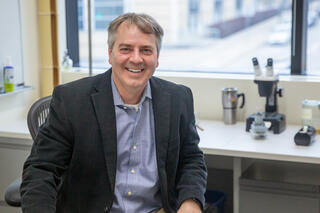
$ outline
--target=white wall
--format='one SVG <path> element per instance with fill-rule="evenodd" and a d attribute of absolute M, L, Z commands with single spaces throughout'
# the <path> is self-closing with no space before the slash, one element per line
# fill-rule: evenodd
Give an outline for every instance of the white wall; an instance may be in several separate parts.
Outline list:
<path fill-rule="evenodd" d="M 258 95 L 258 90 L 257 86 L 253 81 L 253 76 L 251 75 L 212 74 L 198 73 L 178 73 L 156 72 L 156 76 L 160 77 L 164 79 L 188 86 L 192 89 L 194 98 L 195 111 L 198 112 L 200 119 L 207 119 L 222 120 L 223 110 L 222 112 L 221 89 L 225 87 L 235 87 L 239 89 L 237 91 L 245 93 L 246 101 L 244 108 L 239 110 L 237 116 L 239 121 L 245 121 L 246 117 L 257 111 L 264 111 L 265 104 L 266 100 Z M 298 76 L 282 76 L 280 78 L 279 87 L 284 87 L 284 95 L 282 98 L 278 98 L 279 108 L 279 112 L 285 114 L 288 124 L 301 124 L 301 102 L 305 99 L 313 99 L 320 100 L 320 77 Z M 84 73 L 69 73 L 62 73 L 62 84 L 88 75 Z"/>
<path fill-rule="evenodd" d="M 38 98 L 40 97 L 40 58 L 38 25 L 37 8 L 37 0 L 21 0 L 21 17 L 22 31 L 23 53 L 24 75 L 24 80 L 26 85 L 30 85 L 35 87 L 35 89 L 21 93 L 4 96 L 0 96 L 0 119 L 3 120 L 17 118 L 25 118 L 27 110 L 32 103 Z"/>
<path fill-rule="evenodd" d="M 242 76 L 236 75 L 230 79 L 220 77 L 211 75 L 209 79 L 207 74 L 202 78 L 186 77 L 182 78 L 174 77 L 163 77 L 165 79 L 184 84 L 190 87 L 193 92 L 195 104 L 195 110 L 200 114 L 200 118 L 207 119 L 222 120 L 223 110 L 222 112 L 221 89 L 225 87 L 234 87 L 238 88 L 238 91 L 245 93 L 246 101 L 244 108 L 238 111 L 238 121 L 244 121 L 251 114 L 257 111 L 264 111 L 265 107 L 266 99 L 258 95 L 258 87 L 253 81 L 252 76 L 247 76 L 242 79 L 237 79 Z M 307 78 L 298 76 L 300 77 L 284 77 L 280 78 L 279 87 L 284 87 L 284 97 L 278 98 L 279 112 L 285 114 L 288 124 L 301 124 L 301 102 L 305 99 L 313 99 L 320 100 L 320 88 L 320 78 L 316 79 Z"/>

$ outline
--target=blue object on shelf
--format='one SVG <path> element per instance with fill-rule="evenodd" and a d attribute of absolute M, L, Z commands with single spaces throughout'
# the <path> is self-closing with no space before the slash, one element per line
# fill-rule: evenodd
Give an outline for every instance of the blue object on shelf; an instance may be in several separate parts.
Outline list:
<path fill-rule="evenodd" d="M 206 190 L 205 197 L 206 202 L 207 202 L 217 207 L 218 209 L 218 213 L 223 213 L 224 211 L 224 202 L 226 198 L 226 196 L 224 192 L 215 190 Z"/>

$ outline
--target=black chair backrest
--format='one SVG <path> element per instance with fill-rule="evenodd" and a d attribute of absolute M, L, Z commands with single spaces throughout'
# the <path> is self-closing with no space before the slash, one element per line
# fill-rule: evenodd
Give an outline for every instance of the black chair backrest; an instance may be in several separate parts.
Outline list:
<path fill-rule="evenodd" d="M 29 131 L 33 140 L 35 140 L 39 130 L 39 128 L 45 121 L 49 113 L 49 108 L 52 97 L 53 96 L 49 96 L 41 98 L 34 103 L 31 107 L 28 113 L 27 118 L 27 122 Z"/>

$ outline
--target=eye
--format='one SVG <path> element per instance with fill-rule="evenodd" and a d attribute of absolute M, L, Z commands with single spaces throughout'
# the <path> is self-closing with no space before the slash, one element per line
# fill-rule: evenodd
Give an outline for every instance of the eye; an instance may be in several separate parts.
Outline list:
<path fill-rule="evenodd" d="M 128 53 L 130 50 L 130 48 L 124 47 L 122 48 L 120 48 L 120 52 L 123 53 Z"/>
<path fill-rule="evenodd" d="M 143 54 L 145 54 L 149 55 L 153 53 L 152 49 L 147 48 L 143 48 L 145 49 L 142 49 Z"/>

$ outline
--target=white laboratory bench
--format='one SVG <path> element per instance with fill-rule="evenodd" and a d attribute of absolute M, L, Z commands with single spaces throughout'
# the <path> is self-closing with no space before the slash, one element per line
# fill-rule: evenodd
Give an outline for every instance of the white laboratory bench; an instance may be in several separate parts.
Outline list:
<path fill-rule="evenodd" d="M 233 213 L 239 213 L 239 179 L 243 171 L 249 167 L 241 162 L 245 158 L 259 159 L 281 161 L 316 164 L 320 164 L 320 147 L 319 138 L 310 146 L 297 146 L 294 142 L 294 136 L 302 126 L 295 125 L 287 125 L 286 130 L 280 134 L 274 134 L 270 130 L 267 134 L 265 139 L 254 139 L 249 132 L 245 131 L 245 122 L 239 122 L 233 125 L 226 125 L 220 121 L 202 120 L 197 123 L 204 131 L 198 130 L 200 137 L 200 145 L 199 145 L 206 155 L 211 155 L 228 156 L 233 158 Z"/>
<path fill-rule="evenodd" d="M 197 130 L 200 136 L 200 146 L 205 154 L 219 155 L 237 157 L 242 157 L 260 159 L 274 160 L 295 162 L 320 164 L 320 143 L 317 142 L 320 139 L 316 138 L 316 142 L 310 146 L 297 146 L 294 142 L 294 136 L 302 126 L 288 125 L 285 131 L 280 134 L 274 134 L 269 130 L 265 139 L 256 139 L 252 138 L 250 133 L 245 131 L 245 123 L 239 122 L 234 125 L 226 125 L 219 121 L 215 121 L 201 120 L 198 125 L 204 129 L 204 131 Z"/>
<path fill-rule="evenodd" d="M 31 139 L 31 138 L 27 125 L 27 121 L 22 119 L 20 120 L 11 120 L 13 121 L 8 120 L 6 121 L 0 122 L 0 137 L 16 138 L 23 139 Z"/>
<path fill-rule="evenodd" d="M 233 203 L 234 213 L 239 213 L 239 177 L 246 168 L 241 161 L 246 158 L 272 160 L 316 164 L 320 164 L 320 145 L 318 137 L 315 142 L 310 146 L 305 147 L 301 146 L 296 146 L 293 140 L 295 134 L 301 126 L 289 125 L 283 133 L 276 135 L 269 131 L 265 139 L 259 140 L 253 139 L 249 133 L 245 131 L 245 123 L 239 122 L 234 125 L 226 125 L 220 121 L 200 120 L 197 124 L 205 130 L 198 130 L 200 137 L 200 146 L 206 155 L 227 156 L 232 158 L 233 166 Z M 17 162 L 21 164 L 27 155 L 31 147 L 32 143 L 31 137 L 28 130 L 26 120 L 19 120 L 0 124 L 0 156 L 4 149 L 9 149 L 24 150 L 24 152 Z M 2 181 L 0 183 L 1 193 L 3 193 L 4 188 Z M 4 155 L 12 159 L 12 155 L 3 153 Z M 0 162 L 8 162 L 8 160 L 2 159 Z M 2 165 L 0 169 L 9 169 Z M 21 169 L 22 165 L 14 167 Z M 14 178 L 10 174 L 8 178 Z"/>
<path fill-rule="evenodd" d="M 23 119 L 19 120 L 10 120 L 2 122 L 0 122 L 0 147 L 9 147 L 28 150 L 31 148 L 33 142 L 27 126 L 27 121 Z"/>

